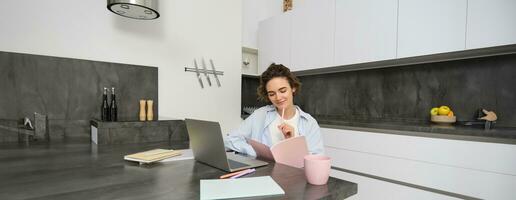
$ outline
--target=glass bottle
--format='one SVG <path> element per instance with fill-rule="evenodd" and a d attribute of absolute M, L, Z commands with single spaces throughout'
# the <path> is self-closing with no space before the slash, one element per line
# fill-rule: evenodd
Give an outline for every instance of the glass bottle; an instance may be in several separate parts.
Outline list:
<path fill-rule="evenodd" d="M 117 115 L 117 105 L 116 100 L 115 89 L 116 88 L 112 87 L 111 92 L 111 96 L 110 113 L 110 121 L 116 121 L 118 120 Z"/>
<path fill-rule="evenodd" d="M 101 114 L 101 120 L 104 121 L 109 121 L 109 109 L 107 93 L 107 88 L 104 87 L 103 95 L 102 99 Z"/>

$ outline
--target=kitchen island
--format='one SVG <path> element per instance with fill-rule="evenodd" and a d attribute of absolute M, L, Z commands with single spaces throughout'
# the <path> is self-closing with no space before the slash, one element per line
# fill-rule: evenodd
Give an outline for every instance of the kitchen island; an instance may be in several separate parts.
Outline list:
<path fill-rule="evenodd" d="M 7 145 L 0 145 L 0 181 L 0 199 L 136 199 L 199 199 L 200 185 L 200 179 L 215 179 L 227 172 L 225 172 L 193 160 L 188 160 L 158 163 L 150 165 L 141 165 L 123 160 L 124 155 L 156 148 L 179 149 L 188 148 L 188 143 L 184 142 L 176 143 L 161 143 L 102 145 L 59 143 L 45 143 L 26 145 L 11 144 Z M 258 168 L 256 172 L 249 176 L 264 176 L 269 175 L 282 187 L 286 195 L 270 197 L 274 199 L 343 199 L 357 193 L 357 184 L 343 180 L 330 177 L 328 184 L 321 186 L 310 185 L 306 181 L 303 170 L 279 164 L 272 163 L 267 166 Z"/>

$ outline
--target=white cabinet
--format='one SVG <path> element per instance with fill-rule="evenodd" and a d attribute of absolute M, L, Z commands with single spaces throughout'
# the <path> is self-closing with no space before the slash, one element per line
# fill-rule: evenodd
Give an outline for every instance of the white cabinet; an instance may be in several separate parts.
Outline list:
<path fill-rule="evenodd" d="M 358 193 L 345 200 L 380 200 L 384 199 L 407 200 L 459 200 L 459 198 L 450 197 L 445 195 L 427 191 L 421 189 L 388 182 L 380 180 L 344 172 L 336 170 L 330 170 L 330 176 L 340 179 L 352 182 L 357 183 L 358 187 Z"/>
<path fill-rule="evenodd" d="M 242 3 L 242 46 L 253 49 L 257 49 L 258 29 L 258 23 L 263 20 L 269 18 L 273 16 L 279 15 L 284 12 L 282 12 L 282 0 L 243 0 Z"/>
<path fill-rule="evenodd" d="M 403 182 L 478 198 L 485 199 L 515 199 L 516 195 L 512 192 L 516 185 L 516 156 L 516 145 L 489 143 L 431 138 L 368 132 L 323 128 L 321 131 L 325 145 L 325 153 L 332 158 L 332 165 L 341 168 Z"/>
<path fill-rule="evenodd" d="M 296 4 L 295 8 L 292 12 L 292 32 L 291 55 L 291 63 L 290 67 L 292 71 L 296 71 L 316 68 L 332 66 L 333 60 L 334 40 L 335 0 L 306 0 L 301 4 Z"/>
<path fill-rule="evenodd" d="M 291 18 L 292 16 L 290 11 L 285 13 L 265 20 L 259 23 L 258 46 L 258 74 L 260 74 L 272 63 L 282 64 L 286 66 L 290 66 L 291 64 L 290 56 L 291 42 Z"/>
<path fill-rule="evenodd" d="M 268 19 L 260 23 L 258 32 L 259 66 L 258 74 L 273 62 L 285 64 L 294 71 L 313 69 L 332 66 L 338 66 L 393 59 L 427 55 L 509 44 L 516 44 L 516 0 L 354 0 L 305 0 L 291 11 Z"/>
<path fill-rule="evenodd" d="M 469 49 L 512 44 L 516 44 L 516 0 L 468 0 L 467 32 L 466 39 L 466 48 Z"/>
<path fill-rule="evenodd" d="M 397 57 L 399 58 L 440 53 L 463 50 L 465 49 L 466 23 L 467 0 L 399 0 L 398 37 Z"/>
<path fill-rule="evenodd" d="M 394 59 L 396 56 L 397 12 L 398 0 L 336 0 L 335 39 L 335 53 L 334 66 L 374 61 Z"/>

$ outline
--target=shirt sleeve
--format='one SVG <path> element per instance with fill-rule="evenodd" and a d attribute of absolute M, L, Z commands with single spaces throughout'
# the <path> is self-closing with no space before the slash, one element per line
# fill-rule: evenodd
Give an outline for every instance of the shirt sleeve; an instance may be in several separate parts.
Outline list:
<path fill-rule="evenodd" d="M 313 119 L 314 120 L 310 120 L 307 124 L 307 131 L 305 135 L 306 137 L 308 148 L 310 154 L 324 154 L 324 147 L 322 138 L 320 128 L 317 122 Z"/>
<path fill-rule="evenodd" d="M 232 131 L 226 136 L 224 136 L 224 144 L 227 149 L 229 149 L 245 154 L 252 156 L 256 156 L 256 153 L 252 147 L 252 146 L 247 143 L 246 138 L 251 138 L 252 130 L 253 125 L 256 120 L 257 117 L 255 113 L 253 113 L 245 120 L 241 124 L 238 129 Z"/>

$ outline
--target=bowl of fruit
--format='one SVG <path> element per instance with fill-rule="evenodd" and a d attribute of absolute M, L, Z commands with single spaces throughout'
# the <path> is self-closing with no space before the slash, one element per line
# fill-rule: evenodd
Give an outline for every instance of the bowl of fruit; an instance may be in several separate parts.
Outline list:
<path fill-rule="evenodd" d="M 445 124 L 449 124 L 457 122 L 456 121 L 456 117 L 451 109 L 447 106 L 441 106 L 439 107 L 435 107 L 430 110 L 431 117 L 430 120 L 435 123 Z"/>

